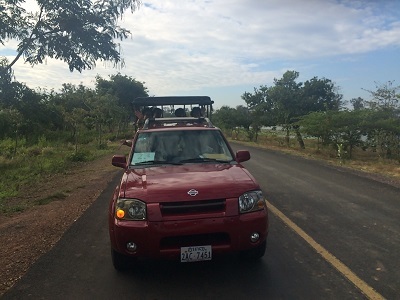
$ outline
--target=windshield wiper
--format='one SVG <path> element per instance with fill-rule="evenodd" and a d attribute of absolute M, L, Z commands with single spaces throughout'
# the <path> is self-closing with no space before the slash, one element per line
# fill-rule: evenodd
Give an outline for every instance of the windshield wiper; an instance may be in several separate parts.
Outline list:
<path fill-rule="evenodd" d="M 232 161 L 228 160 L 220 160 L 212 158 L 206 158 L 196 157 L 198 158 L 193 158 L 181 160 L 180 163 L 200 162 L 211 162 L 228 163 Z"/>
<path fill-rule="evenodd" d="M 168 161 L 152 160 L 148 160 L 150 161 L 146 161 L 135 163 L 135 166 L 140 165 L 144 165 L 161 164 L 165 164 L 180 165 L 183 163 L 179 162 Z"/>

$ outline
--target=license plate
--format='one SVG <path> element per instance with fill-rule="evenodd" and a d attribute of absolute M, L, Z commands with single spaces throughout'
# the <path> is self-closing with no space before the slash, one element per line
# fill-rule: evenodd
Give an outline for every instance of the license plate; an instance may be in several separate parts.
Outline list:
<path fill-rule="evenodd" d="M 181 247 L 181 262 L 189 262 L 204 261 L 211 260 L 212 258 L 212 250 L 211 245 L 206 245 L 204 246 L 197 246 L 185 247 Z"/>

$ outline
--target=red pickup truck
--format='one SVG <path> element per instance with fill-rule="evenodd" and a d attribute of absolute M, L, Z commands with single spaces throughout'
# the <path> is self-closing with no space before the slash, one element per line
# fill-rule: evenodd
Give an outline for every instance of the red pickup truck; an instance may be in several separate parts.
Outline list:
<path fill-rule="evenodd" d="M 219 128 L 215 128 L 207 117 L 195 117 L 149 118 L 137 132 L 130 143 L 131 149 L 129 156 L 113 156 L 112 164 L 125 170 L 110 202 L 108 217 L 112 259 L 115 269 L 122 270 L 127 269 L 136 258 L 158 258 L 175 259 L 184 262 L 193 262 L 211 260 L 216 256 L 236 251 L 246 258 L 255 259 L 261 258 L 265 254 L 268 231 L 268 213 L 265 200 L 260 187 L 253 176 L 240 163 L 251 159 L 247 150 L 233 151 Z M 211 106 L 212 102 L 208 97 L 168 97 L 168 109 L 174 105 L 188 105 Z M 138 99 L 137 103 L 163 106 L 166 97 L 152 97 L 147 99 Z M 203 111 L 212 112 L 209 107 Z"/>

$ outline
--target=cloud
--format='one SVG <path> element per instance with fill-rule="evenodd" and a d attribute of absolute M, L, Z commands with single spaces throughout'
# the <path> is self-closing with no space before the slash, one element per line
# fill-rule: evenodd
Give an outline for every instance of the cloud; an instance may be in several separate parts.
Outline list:
<path fill-rule="evenodd" d="M 380 23 L 369 6 L 363 7 L 352 7 L 332 1 L 220 1 L 187 1 L 183 3 L 174 1 L 153 1 L 143 7 L 130 18 L 125 18 L 124 24 L 133 29 L 133 39 L 124 45 L 125 52 L 135 53 L 131 60 L 134 66 L 144 62 L 147 66 L 153 65 L 155 73 L 169 76 L 169 80 L 180 86 L 183 81 L 191 87 L 201 84 L 201 77 L 205 86 L 237 84 L 239 80 L 263 80 L 271 75 L 274 70 L 254 71 L 260 63 L 277 60 L 297 60 L 348 54 L 360 53 L 391 45 L 400 45 L 399 22 L 393 22 L 389 27 L 383 28 L 377 27 Z M 151 74 L 142 74 L 149 78 Z"/>
<path fill-rule="evenodd" d="M 144 0 L 140 9 L 124 16 L 121 25 L 131 30 L 132 36 L 128 39 L 121 42 L 121 52 L 126 64 L 124 69 L 116 70 L 99 63 L 95 70 L 69 73 L 67 65 L 59 61 L 48 60 L 46 65 L 36 66 L 32 69 L 20 62 L 14 67 L 17 79 L 25 82 L 30 86 L 44 86 L 58 88 L 65 82 L 93 86 L 96 74 L 105 77 L 118 71 L 145 83 L 152 94 L 176 94 L 191 91 L 240 86 L 257 86 L 273 81 L 273 77 L 279 77 L 290 66 L 316 67 L 326 59 L 331 60 L 341 57 L 342 61 L 357 61 L 354 56 L 387 48 L 400 46 L 400 23 L 399 19 L 400 4 L 396 1 L 365 1 L 303 0 L 270 0 L 266 1 L 252 0 L 198 0 L 184 1 Z M 0 48 L 0 55 L 4 55 L 4 50 Z"/>

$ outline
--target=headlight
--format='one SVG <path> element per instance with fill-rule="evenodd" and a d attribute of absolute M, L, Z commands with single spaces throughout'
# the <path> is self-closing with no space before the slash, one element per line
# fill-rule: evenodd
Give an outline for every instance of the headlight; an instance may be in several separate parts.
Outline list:
<path fill-rule="evenodd" d="M 146 204 L 143 202 L 137 199 L 126 199 L 120 198 L 122 199 L 118 199 L 116 205 L 115 210 L 115 214 L 116 218 L 124 220 L 146 220 L 147 216 L 146 208 Z"/>
<path fill-rule="evenodd" d="M 260 189 L 255 191 L 247 192 L 240 196 L 239 199 L 239 209 L 240 213 L 245 213 L 264 209 L 265 207 L 265 200 Z"/>

